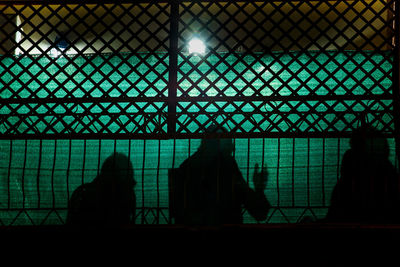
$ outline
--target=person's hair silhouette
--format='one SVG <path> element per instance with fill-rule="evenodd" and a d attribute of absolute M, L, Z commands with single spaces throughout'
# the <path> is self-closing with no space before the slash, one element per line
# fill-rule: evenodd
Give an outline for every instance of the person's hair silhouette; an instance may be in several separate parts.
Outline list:
<path fill-rule="evenodd" d="M 91 183 L 87 183 L 80 186 L 74 191 L 69 202 L 67 220 L 67 224 L 71 225 L 86 226 L 120 226 L 128 224 L 133 221 L 136 205 L 136 200 L 134 190 L 135 181 L 133 175 L 133 171 L 132 164 L 124 154 L 119 153 L 115 153 L 107 158 L 103 164 L 100 173 Z"/>
<path fill-rule="evenodd" d="M 331 203 L 326 219 L 327 221 L 342 222 L 358 222 L 377 223 L 398 222 L 400 210 L 399 178 L 394 167 L 388 159 L 389 153 L 389 148 L 387 140 L 382 133 L 367 124 L 354 131 L 350 143 L 351 148 L 345 152 L 342 162 L 341 169 L 341 176 L 332 194 Z"/>
<path fill-rule="evenodd" d="M 264 194 L 267 173 L 265 169 L 259 173 L 257 164 L 253 181 L 254 183 L 254 190 L 249 187 L 243 178 L 236 162 L 232 155 L 234 148 L 233 143 L 231 139 L 204 138 L 200 146 L 196 152 L 182 163 L 179 168 L 174 174 L 180 177 L 175 180 L 182 184 L 181 196 L 176 199 L 175 207 L 182 206 L 182 209 L 177 209 L 175 219 L 177 224 L 198 225 L 238 224 L 243 222 L 242 209 L 242 205 L 256 220 L 265 220 L 270 207 L 270 205 Z M 215 125 L 213 125 L 206 129 L 208 133 L 216 133 L 227 132 L 226 129 Z"/>

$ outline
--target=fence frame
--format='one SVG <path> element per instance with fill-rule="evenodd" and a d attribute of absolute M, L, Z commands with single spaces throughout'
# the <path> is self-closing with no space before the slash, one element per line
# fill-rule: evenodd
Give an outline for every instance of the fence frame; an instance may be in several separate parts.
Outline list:
<path fill-rule="evenodd" d="M 150 132 L 146 133 L 140 132 L 128 133 L 81 133 L 73 132 L 68 134 L 26 133 L 14 133 L 0 134 L 0 140 L 50 140 L 67 139 L 72 140 L 77 139 L 88 140 L 92 139 L 129 140 L 135 139 L 148 140 L 217 138 L 227 137 L 232 138 L 279 138 L 322 138 L 344 138 L 350 137 L 351 132 L 303 132 L 299 131 L 267 132 L 247 132 L 207 133 L 202 132 L 184 133 L 177 130 L 177 123 L 178 119 L 177 104 L 181 101 L 195 102 L 200 101 L 225 101 L 236 106 L 235 101 L 275 101 L 298 100 L 295 96 L 284 97 L 280 96 L 255 96 L 215 97 L 207 96 L 186 98 L 178 95 L 179 89 L 179 61 L 180 49 L 179 45 L 180 39 L 180 9 L 186 1 L 177 0 L 151 1 L 137 1 L 131 0 L 117 1 L 109 0 L 105 2 L 91 0 L 83 2 L 76 0 L 63 1 L 59 0 L 53 1 L 48 0 L 22 1 L 0 1 L 0 5 L 58 5 L 65 6 L 71 4 L 83 5 L 94 4 L 139 4 L 143 3 L 154 4 L 168 4 L 170 8 L 170 16 L 169 20 L 170 26 L 168 55 L 169 59 L 168 72 L 167 97 L 128 98 L 113 98 L 114 102 L 125 102 L 129 103 L 144 102 L 152 103 L 163 102 L 166 106 L 167 114 L 157 114 L 167 116 L 167 132 Z M 394 137 L 396 145 L 396 154 L 400 156 L 400 26 L 400 9 L 393 7 L 394 15 L 393 61 L 392 88 L 393 109 L 392 113 L 394 125 L 394 131 L 390 133 L 384 133 L 389 137 Z M 43 104 L 50 103 L 61 104 L 69 101 L 73 103 L 100 102 L 101 99 L 92 99 L 76 98 L 70 99 L 56 98 L 48 99 L 28 98 L 22 99 L 0 98 L 0 105 L 19 104 Z M 348 100 L 361 100 L 364 96 L 325 96 L 311 95 L 306 99 L 318 101 L 323 101 L 331 99 Z M 193 3 L 235 3 L 236 1 L 225 0 L 209 1 L 200 0 Z M 374 98 L 377 100 L 386 99 L 389 95 L 384 94 Z M 270 216 L 279 211 L 284 215 L 281 209 L 286 207 L 277 207 Z M 162 211 L 156 209 L 157 218 L 163 215 Z M 151 209 L 147 210 L 142 209 L 141 213 L 155 212 Z M 269 2 L 289 2 L 285 0 L 270 0 Z M 318 2 L 342 2 L 340 1 L 318 0 Z M 256 3 L 261 1 L 250 0 L 243 3 Z M 392 0 L 393 5 L 399 5 L 397 0 Z M 397 156 L 398 165 L 400 166 L 400 157 Z M 20 210 L 16 218 L 21 214 L 25 210 Z M 368 0 L 356 0 L 363 2 Z M 10 212 L 13 209 L 9 207 Z M 303 2 L 308 0 L 297 1 Z"/>

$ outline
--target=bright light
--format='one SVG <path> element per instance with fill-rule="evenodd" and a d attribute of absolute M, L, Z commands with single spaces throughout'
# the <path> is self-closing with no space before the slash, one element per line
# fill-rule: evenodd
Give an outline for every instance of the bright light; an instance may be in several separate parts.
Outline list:
<path fill-rule="evenodd" d="M 193 38 L 189 43 L 189 53 L 192 54 L 204 54 L 206 49 L 205 45 L 203 41 L 197 38 Z"/>

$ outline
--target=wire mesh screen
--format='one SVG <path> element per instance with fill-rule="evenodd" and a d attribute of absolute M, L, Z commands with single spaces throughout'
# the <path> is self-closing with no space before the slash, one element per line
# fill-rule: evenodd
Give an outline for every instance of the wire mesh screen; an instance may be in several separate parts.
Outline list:
<path fill-rule="evenodd" d="M 53 134 L 57 136 L 80 135 L 128 134 L 134 132 L 142 133 L 151 132 L 166 133 L 165 119 L 169 60 L 167 52 L 169 43 L 169 4 L 115 5 L 3 5 L 2 14 L 10 14 L 2 30 L 15 21 L 20 21 L 17 28 L 2 34 L 19 35 L 9 46 L 3 45 L 4 54 L 1 61 L 2 79 L 2 135 L 46 135 Z"/>
<path fill-rule="evenodd" d="M 392 34 L 393 13 L 389 2 L 371 1 L 293 1 L 271 2 L 267 1 L 255 3 L 212 3 L 187 3 L 180 6 L 178 89 L 178 132 L 202 132 L 202 125 L 212 122 L 225 123 L 232 131 L 248 133 L 323 132 L 327 134 L 334 132 L 348 132 L 355 128 L 360 112 L 367 112 L 371 121 L 379 123 L 383 131 L 393 131 L 391 113 L 392 67 L 393 63 L 392 48 Z M 207 53 L 201 57 L 187 53 L 186 43 L 195 33 L 207 42 Z"/>
<path fill-rule="evenodd" d="M 398 94 L 397 90 L 395 22 L 395 0 L 360 0 L 356 1 L 266 1 L 262 2 L 210 1 L 172 1 L 75 4 L 39 2 L 0 2 L 0 9 L 0 173 L 0 223 L 7 225 L 44 224 L 63 224 L 72 192 L 80 185 L 92 181 L 106 158 L 115 151 L 125 153 L 133 164 L 137 205 L 135 223 L 171 224 L 168 207 L 168 170 L 177 167 L 197 149 L 207 127 L 211 124 L 219 124 L 230 130 L 221 136 L 234 137 L 234 155 L 244 178 L 250 185 L 256 162 L 268 169 L 268 180 L 265 194 L 273 207 L 265 222 L 296 222 L 307 216 L 323 219 L 330 204 L 331 193 L 339 178 L 341 160 L 349 145 L 348 137 L 364 118 L 388 137 L 391 162 L 397 167 L 395 131 Z M 200 50 L 191 51 L 190 40 L 200 40 Z M 243 209 L 245 223 L 256 221 Z"/>
<path fill-rule="evenodd" d="M 135 190 L 137 205 L 135 222 L 139 224 L 166 224 L 171 223 L 169 214 L 168 169 L 179 166 L 187 157 L 195 152 L 200 143 L 200 139 L 156 140 L 12 140 L 2 141 L 0 176 L 1 174 L 0 222 L 5 225 L 21 225 L 64 224 L 66 219 L 68 200 L 79 185 L 90 182 L 96 177 L 105 159 L 116 150 L 128 156 L 134 167 Z M 240 138 L 235 141 L 235 157 L 245 180 L 250 184 L 254 171 L 255 163 L 261 164 L 263 158 L 268 175 L 265 194 L 273 207 L 264 223 L 296 223 L 307 217 L 316 218 L 324 218 L 328 209 L 333 188 L 340 177 L 340 164 L 344 153 L 349 147 L 348 138 Z M 390 152 L 390 161 L 397 166 L 395 159 L 394 139 L 390 138 L 389 143 L 392 148 Z M 257 222 L 244 210 L 244 223 L 253 223 Z"/>

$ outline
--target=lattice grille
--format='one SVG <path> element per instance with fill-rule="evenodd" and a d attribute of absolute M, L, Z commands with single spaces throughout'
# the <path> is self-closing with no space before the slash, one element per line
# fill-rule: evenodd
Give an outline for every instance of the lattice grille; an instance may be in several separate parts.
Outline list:
<path fill-rule="evenodd" d="M 388 132 L 394 131 L 391 107 L 393 52 L 393 10 L 390 2 L 382 1 L 315 1 L 309 2 L 285 1 L 281 2 L 232 3 L 208 2 L 183 3 L 180 7 L 178 94 L 178 132 L 187 133 L 203 132 L 205 126 L 212 122 L 224 123 L 235 132 L 250 133 L 299 132 L 342 133 L 352 131 L 363 113 L 368 114 L 370 121 L 379 122 L 379 128 Z M 201 56 L 188 54 L 186 41 L 193 35 L 201 36 L 207 46 L 207 53 Z"/>
<path fill-rule="evenodd" d="M 394 20 L 393 1 L 369 0 L 361 1 L 286 1 L 242 2 L 183 2 L 180 6 L 180 35 L 184 38 L 189 38 L 194 31 L 201 34 L 209 45 L 209 49 L 213 51 L 262 51 L 327 50 L 385 50 L 392 49 L 393 26 Z"/>
<path fill-rule="evenodd" d="M 0 47 L 3 52 L 0 62 L 1 112 L 1 133 L 5 136 L 39 134 L 44 137 L 78 136 L 98 137 L 109 134 L 168 137 L 175 132 L 186 137 L 201 133 L 210 122 L 219 122 L 239 133 L 329 133 L 345 133 L 354 129 L 360 113 L 364 113 L 384 131 L 393 132 L 392 82 L 394 20 L 393 1 L 366 1 L 256 2 L 182 2 L 174 6 L 178 11 L 178 17 L 172 17 L 170 3 L 62 5 L 2 5 L 0 10 L 4 18 L 0 36 L 15 36 L 8 41 L 3 37 Z M 207 47 L 205 56 L 187 54 L 187 41 L 194 35 L 198 35 L 204 40 Z M 57 50 L 57 36 L 68 40 L 64 50 Z M 177 20 L 177 36 L 171 36 L 170 21 Z M 176 70 L 169 59 L 175 52 L 178 56 Z M 178 41 L 177 51 L 170 50 L 170 42 Z M 170 71 L 177 73 L 177 83 L 170 79 L 175 75 Z M 167 121 L 177 126 L 167 127 Z"/>
<path fill-rule="evenodd" d="M 55 137 L 60 136 L 116 134 L 145 133 L 166 133 L 166 106 L 169 60 L 167 52 L 169 44 L 169 5 L 165 3 L 160 4 L 58 5 L 3 5 L 0 10 L 4 14 L 12 14 L 1 28 L 4 35 L 21 34 L 19 40 L 14 39 L 14 45 L 3 45 L 1 50 L 5 53 L 0 59 L 1 115 L 1 133 L 10 136 L 35 134 Z M 6 26 L 14 22 L 18 16 L 20 23 L 12 32 L 5 32 Z M 62 49 L 57 46 L 57 38 L 65 38 L 67 45 Z"/>
<path fill-rule="evenodd" d="M 271 177 L 266 194 L 273 207 L 266 222 L 297 222 L 305 216 L 322 217 L 329 204 L 329 193 L 339 177 L 340 160 L 347 145 L 342 140 L 359 125 L 362 115 L 382 131 L 393 137 L 398 116 L 396 111 L 398 65 L 394 7 L 395 0 L 336 1 L 323 0 L 319 1 L 187 1 L 168 1 L 103 4 L 50 4 L 46 1 L 22 2 L 0 1 L 0 139 L 0 159 L 1 180 L 0 225 L 63 223 L 69 193 L 80 184 L 94 178 L 104 157 L 117 150 L 133 156 L 139 186 L 137 223 L 167 223 L 167 170 L 187 158 L 204 135 L 203 131 L 209 124 L 217 122 L 230 129 L 230 135 L 236 138 L 236 158 L 247 182 L 255 162 L 272 162 Z M 188 42 L 192 36 L 198 36 L 206 43 L 206 53 L 202 55 L 188 54 Z M 391 138 L 391 162 L 396 162 L 395 141 Z M 314 164 L 314 159 L 323 159 Z"/>

